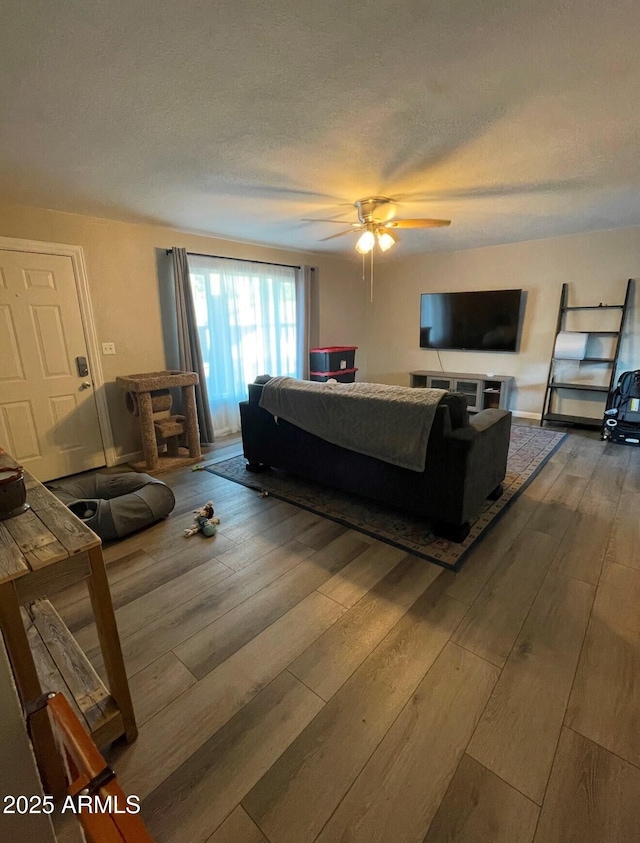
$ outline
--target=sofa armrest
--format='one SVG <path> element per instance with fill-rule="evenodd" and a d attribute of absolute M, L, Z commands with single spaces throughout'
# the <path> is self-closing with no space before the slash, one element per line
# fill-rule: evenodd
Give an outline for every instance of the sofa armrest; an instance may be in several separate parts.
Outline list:
<path fill-rule="evenodd" d="M 469 425 L 478 432 L 482 431 L 498 423 L 499 421 L 507 416 L 511 416 L 510 411 L 495 409 L 487 409 L 469 417 Z"/>
<path fill-rule="evenodd" d="M 501 484 L 505 476 L 510 437 L 511 413 L 503 410 L 487 409 L 470 417 L 468 426 L 451 431 L 442 438 L 442 450 L 439 456 L 447 464 L 449 483 L 453 488 L 450 497 L 449 508 L 460 507 L 453 522 L 460 523 L 479 511 L 486 497 Z"/>
<path fill-rule="evenodd" d="M 512 416 L 509 411 L 493 409 L 487 409 L 469 417 L 469 425 L 451 431 L 446 434 L 447 439 L 457 440 L 461 442 L 470 442 L 477 438 L 479 434 L 484 434 L 497 426 L 501 427 L 500 423 L 504 418 Z"/>

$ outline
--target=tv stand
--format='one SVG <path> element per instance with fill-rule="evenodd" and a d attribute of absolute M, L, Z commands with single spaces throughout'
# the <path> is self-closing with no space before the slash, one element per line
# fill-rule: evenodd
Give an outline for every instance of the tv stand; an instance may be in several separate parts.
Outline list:
<path fill-rule="evenodd" d="M 438 388 L 463 393 L 467 399 L 467 410 L 472 413 L 491 408 L 508 410 L 511 390 L 515 382 L 514 376 L 488 375 L 422 370 L 410 372 L 410 386 L 417 388 Z"/>

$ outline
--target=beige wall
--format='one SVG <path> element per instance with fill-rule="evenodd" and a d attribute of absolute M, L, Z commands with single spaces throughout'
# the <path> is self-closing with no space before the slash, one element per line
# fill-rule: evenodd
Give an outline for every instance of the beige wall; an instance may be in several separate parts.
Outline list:
<path fill-rule="evenodd" d="M 516 376 L 516 389 L 511 408 L 524 413 L 540 413 L 554 339 L 559 299 L 563 282 L 570 284 L 570 304 L 590 304 L 622 302 L 626 279 L 640 275 L 640 228 L 628 228 L 456 252 L 415 256 L 380 265 L 376 272 L 375 300 L 369 314 L 367 379 L 390 383 L 409 384 L 408 372 L 417 369 L 440 369 L 436 351 L 419 349 L 419 301 L 421 292 L 522 288 L 528 293 L 520 353 L 514 354 L 478 352 L 440 351 L 444 370 L 484 374 L 491 373 Z M 640 293 L 637 289 L 623 346 L 619 371 L 640 367 Z M 580 378 L 595 383 L 602 381 L 605 367 L 587 367 L 582 363 Z M 586 405 L 564 403 L 563 411 L 591 413 Z M 591 315 L 601 324 L 616 311 Z M 576 323 L 572 326 L 575 331 L 590 326 Z"/>
<path fill-rule="evenodd" d="M 116 375 L 161 369 L 166 365 L 163 339 L 158 270 L 165 249 L 174 245 L 183 246 L 194 252 L 293 264 L 304 263 L 319 267 L 319 284 L 314 296 L 315 341 L 323 345 L 340 344 L 364 345 L 367 293 L 361 286 L 359 262 L 312 254 L 222 240 L 156 226 L 134 224 L 26 207 L 0 206 L 0 236 L 83 246 L 99 342 L 115 342 L 117 355 L 102 357 L 111 422 L 117 452 L 121 455 L 138 451 L 139 443 L 133 419 L 125 413 L 122 394 L 113 384 Z"/>
<path fill-rule="evenodd" d="M 181 244 L 191 251 L 286 263 L 306 263 L 319 266 L 319 286 L 314 292 L 315 341 L 322 345 L 345 344 L 359 346 L 356 360 L 360 379 L 407 384 L 410 369 L 440 369 L 436 352 L 419 349 L 419 296 L 421 292 L 522 287 L 528 294 L 521 348 L 518 355 L 445 351 L 439 353 L 445 370 L 515 375 L 517 387 L 511 407 L 526 414 L 540 412 L 554 334 L 561 283 L 570 282 L 572 304 L 620 300 L 626 279 L 640 274 L 640 228 L 607 231 L 450 253 L 436 253 L 377 263 L 373 304 L 369 302 L 368 285 L 362 281 L 359 261 L 227 241 L 155 226 L 133 224 L 33 208 L 0 206 L 0 235 L 83 246 L 99 341 L 116 343 L 117 355 L 102 357 L 112 427 L 117 451 L 121 456 L 139 450 L 134 420 L 125 413 L 122 396 L 112 383 L 118 374 L 157 369 L 166 366 L 160 298 L 159 262 L 164 261 L 163 249 Z M 619 371 L 640 366 L 640 310 L 634 302 Z M 583 369 L 583 376 L 595 381 L 604 371 Z"/>

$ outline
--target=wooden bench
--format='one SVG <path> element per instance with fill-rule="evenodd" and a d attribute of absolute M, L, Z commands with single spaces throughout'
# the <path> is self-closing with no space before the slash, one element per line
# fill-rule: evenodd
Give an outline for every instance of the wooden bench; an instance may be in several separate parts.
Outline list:
<path fill-rule="evenodd" d="M 0 523 L 0 625 L 23 707 L 29 711 L 43 692 L 62 691 L 76 709 L 95 743 L 102 747 L 124 735 L 129 743 L 137 737 L 137 729 L 99 537 L 94 533 L 35 478 L 25 471 L 28 510 Z M 49 601 L 44 598 L 86 578 L 108 681 L 107 689 Z M 64 777 L 45 710 L 39 710 L 31 716 L 31 732 L 34 749 L 45 789 L 57 796 L 64 792 Z M 0 448 L 0 468 L 16 467 L 16 461 Z"/>

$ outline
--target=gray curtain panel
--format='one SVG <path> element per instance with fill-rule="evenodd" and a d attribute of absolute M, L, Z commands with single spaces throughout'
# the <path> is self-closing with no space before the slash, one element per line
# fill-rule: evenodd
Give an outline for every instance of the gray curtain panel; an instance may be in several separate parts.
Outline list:
<path fill-rule="evenodd" d="M 196 403 L 201 443 L 210 445 L 214 440 L 213 426 L 210 410 L 202 357 L 195 314 L 195 310 L 189 272 L 187 252 L 185 248 L 173 247 L 172 252 L 176 302 L 179 361 L 181 370 L 197 372 L 200 381 L 196 388 Z"/>
<path fill-rule="evenodd" d="M 296 272 L 297 325 L 298 329 L 298 368 L 297 377 L 309 380 L 310 319 L 311 295 L 311 284 L 316 268 L 303 264 Z"/>

